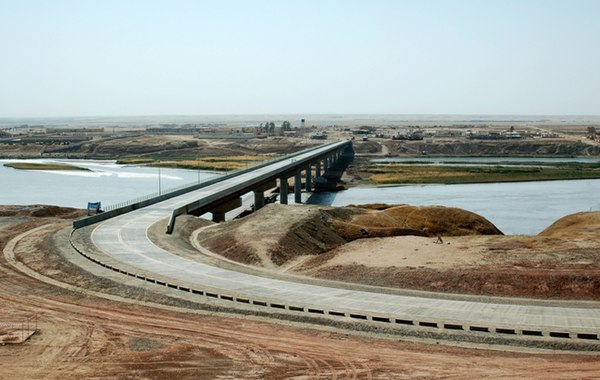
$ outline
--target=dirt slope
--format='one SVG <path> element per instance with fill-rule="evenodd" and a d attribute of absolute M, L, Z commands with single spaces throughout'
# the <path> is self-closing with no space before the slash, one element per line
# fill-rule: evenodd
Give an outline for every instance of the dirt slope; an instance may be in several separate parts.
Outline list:
<path fill-rule="evenodd" d="M 307 259 L 293 269 L 297 272 L 316 277 L 373 285 L 436 291 L 486 295 L 565 299 L 579 299 L 600 300 L 600 212 L 572 214 L 562 218 L 535 237 L 490 235 L 451 237 L 443 237 L 443 245 L 435 239 L 425 237 L 409 236 L 356 240 L 317 257 Z"/>
<path fill-rule="evenodd" d="M 597 239 L 600 238 L 600 213 L 596 212 L 582 212 L 563 217 L 537 235 L 540 237 L 557 238 L 593 238 Z"/>
<path fill-rule="evenodd" d="M 307 255 L 318 255 L 355 240 L 366 238 L 412 235 L 419 236 L 456 236 L 486 234 L 502 234 L 498 229 L 482 217 L 464 210 L 435 206 L 426 207 L 402 206 L 389 207 L 381 210 L 364 207 L 350 207 L 340 208 L 306 205 L 300 207 L 271 204 L 249 217 L 209 228 L 199 236 L 199 243 L 230 259 L 244 263 L 270 267 L 279 266 L 299 257 Z"/>
<path fill-rule="evenodd" d="M 433 206 L 419 207 L 404 205 L 391 207 L 385 204 L 336 208 L 304 205 L 299 207 L 271 205 L 243 220 L 223 224 L 199 233 L 199 243 L 230 259 L 280 272 L 292 272 L 314 277 L 388 287 L 484 295 L 566 299 L 600 300 L 600 212 L 575 214 L 562 218 L 537 236 L 505 236 L 487 220 L 465 210 Z"/>
<path fill-rule="evenodd" d="M 29 205 L 25 206 L 15 205 L 8 205 L 4 206 L 0 205 L 0 217 L 11 217 L 15 216 L 28 217 L 55 217 L 65 219 L 74 219 L 85 215 L 85 211 L 78 209 L 66 207 L 61 207 L 49 205 Z"/>

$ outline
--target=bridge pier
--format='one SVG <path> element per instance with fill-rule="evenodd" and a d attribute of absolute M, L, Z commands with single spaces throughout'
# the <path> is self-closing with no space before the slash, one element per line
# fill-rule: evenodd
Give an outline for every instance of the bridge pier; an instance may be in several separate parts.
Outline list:
<path fill-rule="evenodd" d="M 273 181 L 269 181 L 269 182 L 257 187 L 253 190 L 254 196 L 254 211 L 258 210 L 264 206 L 264 193 L 265 191 L 273 188 L 276 187 L 276 182 L 274 179 Z"/>
<path fill-rule="evenodd" d="M 301 172 L 300 168 L 297 168 L 295 173 L 294 180 L 294 200 L 296 204 L 300 204 L 302 200 L 301 197 Z"/>
<path fill-rule="evenodd" d="M 264 205 L 264 191 L 255 191 L 257 190 L 253 191 L 254 195 L 254 211 L 256 211 L 263 207 Z"/>
<path fill-rule="evenodd" d="M 288 204 L 288 192 L 289 190 L 288 185 L 288 181 L 287 177 L 281 177 L 280 179 L 279 177 L 280 185 L 280 197 L 279 195 L 280 200 L 280 204 Z"/>
<path fill-rule="evenodd" d="M 321 161 L 319 158 L 316 163 L 315 176 L 317 177 L 321 177 Z"/>
<path fill-rule="evenodd" d="M 212 221 L 217 223 L 225 221 L 225 214 L 230 211 L 242 206 L 242 199 L 238 197 L 232 200 L 218 206 L 210 211 L 212 214 Z"/>

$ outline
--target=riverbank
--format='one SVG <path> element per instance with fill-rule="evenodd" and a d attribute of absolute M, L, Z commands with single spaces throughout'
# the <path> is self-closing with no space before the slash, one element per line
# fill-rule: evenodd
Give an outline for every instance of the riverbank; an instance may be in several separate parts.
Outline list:
<path fill-rule="evenodd" d="M 34 170 L 57 171 L 90 171 L 90 169 L 67 164 L 57 163 L 21 162 L 5 163 L 4 166 L 7 167 L 19 170 Z"/>
<path fill-rule="evenodd" d="M 564 164 L 560 166 L 547 167 L 541 166 L 533 167 L 478 166 L 442 166 L 420 165 L 393 165 L 377 166 L 369 168 L 372 174 L 369 178 L 370 182 L 377 184 L 426 184 L 431 183 L 452 184 L 475 183 L 510 182 L 555 180 L 592 179 L 600 178 L 600 164 Z"/>
<path fill-rule="evenodd" d="M 151 156 L 145 157 L 127 157 L 117 160 L 117 164 L 132 165 L 139 165 L 155 167 L 179 169 L 218 171 L 227 171 L 238 170 L 257 165 L 262 162 L 274 159 L 274 155 L 248 155 L 228 156 L 218 157 L 220 156 L 199 157 L 195 159 L 174 155 L 170 157 L 155 157 Z"/>

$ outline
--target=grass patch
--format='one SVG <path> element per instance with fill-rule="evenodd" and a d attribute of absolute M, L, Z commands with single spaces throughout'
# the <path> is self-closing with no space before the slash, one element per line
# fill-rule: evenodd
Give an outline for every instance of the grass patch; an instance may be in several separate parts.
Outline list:
<path fill-rule="evenodd" d="M 512 167 L 490 166 L 472 166 L 468 167 L 460 166 L 405 165 L 390 165 L 374 166 L 369 168 L 371 175 L 369 179 L 376 184 L 427 184 L 432 183 L 451 184 L 470 183 L 503 182 L 579 179 L 591 179 L 600 178 L 600 170 L 596 164 L 587 165 L 583 164 L 574 165 L 570 165 L 547 167 Z"/>
<path fill-rule="evenodd" d="M 18 162 L 13 163 L 7 163 L 3 166 L 21 170 L 57 170 L 80 171 L 90 171 L 89 169 L 75 166 L 66 164 L 56 163 L 36 163 Z"/>
<path fill-rule="evenodd" d="M 129 165 L 143 164 L 148 166 L 199 170 L 222 171 L 229 171 L 243 169 L 254 166 L 264 161 L 273 159 L 274 157 L 270 155 L 253 155 L 251 156 L 210 156 L 197 158 L 189 157 L 169 157 L 159 156 L 155 157 L 151 156 L 143 157 L 126 157 L 116 162 L 119 164 L 131 164 Z"/>
<path fill-rule="evenodd" d="M 154 162 L 154 159 L 150 158 L 136 157 L 126 157 L 128 158 L 124 158 L 117 160 L 116 164 L 127 165 L 132 165 L 145 164 Z"/>

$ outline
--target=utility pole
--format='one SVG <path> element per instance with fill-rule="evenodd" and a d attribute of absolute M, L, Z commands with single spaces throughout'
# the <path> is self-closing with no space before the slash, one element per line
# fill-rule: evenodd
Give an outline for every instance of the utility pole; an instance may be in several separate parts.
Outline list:
<path fill-rule="evenodd" d="M 161 194 L 161 173 L 160 162 L 159 160 L 158 173 L 158 190 L 160 196 Z"/>

